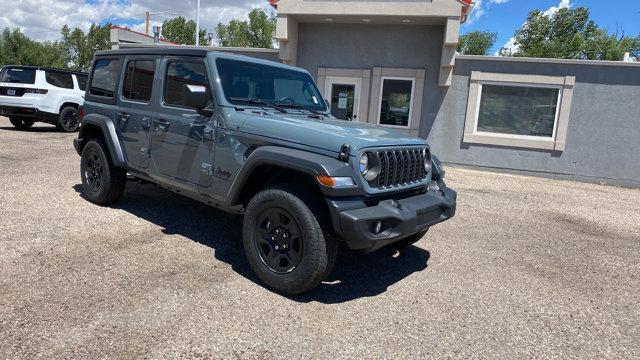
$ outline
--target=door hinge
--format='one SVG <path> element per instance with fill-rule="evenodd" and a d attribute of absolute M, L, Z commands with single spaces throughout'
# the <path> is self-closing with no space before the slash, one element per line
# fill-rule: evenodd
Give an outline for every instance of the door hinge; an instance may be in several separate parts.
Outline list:
<path fill-rule="evenodd" d="M 149 158 L 150 156 L 150 149 L 148 148 L 142 148 L 141 147 L 140 152 L 143 158 Z"/>
<path fill-rule="evenodd" d="M 208 176 L 212 176 L 213 174 L 212 166 L 211 164 L 203 163 L 201 165 L 201 171 L 202 173 L 207 175 Z"/>

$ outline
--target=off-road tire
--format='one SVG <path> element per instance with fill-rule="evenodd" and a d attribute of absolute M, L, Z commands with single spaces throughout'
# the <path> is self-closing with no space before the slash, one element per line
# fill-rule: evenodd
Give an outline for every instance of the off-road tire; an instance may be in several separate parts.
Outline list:
<path fill-rule="evenodd" d="M 56 121 L 55 125 L 58 131 L 65 132 L 77 132 L 80 126 L 80 122 L 78 118 L 78 111 L 75 107 L 71 106 L 67 106 L 60 111 L 57 122 Z"/>
<path fill-rule="evenodd" d="M 336 261 L 338 250 L 338 245 L 326 213 L 317 197 L 299 185 L 295 184 L 280 184 L 262 190 L 252 198 L 246 209 L 243 222 L 243 242 L 245 254 L 252 269 L 259 278 L 268 286 L 280 292 L 288 294 L 299 294 L 310 290 L 319 285 L 329 274 Z M 302 245 L 302 253 L 299 264 L 288 273 L 278 273 L 271 269 L 262 259 L 255 239 L 258 234 L 258 220 L 265 211 L 276 208 L 282 209 L 293 216 L 300 229 Z"/>
<path fill-rule="evenodd" d="M 124 191 L 126 183 L 126 169 L 114 166 L 107 148 L 105 144 L 99 139 L 92 139 L 87 142 L 83 149 L 81 159 L 81 175 L 83 190 L 84 194 L 88 200 L 96 204 L 103 205 L 107 205 L 114 202 L 120 198 Z M 90 180 L 99 180 L 99 186 Z"/>
<path fill-rule="evenodd" d="M 15 116 L 13 116 L 9 118 L 10 122 L 15 128 L 20 130 L 24 130 L 28 129 L 33 126 L 34 122 L 34 120 L 28 119 L 30 118 Z"/>
<path fill-rule="evenodd" d="M 428 231 L 428 229 L 427 229 L 417 233 L 392 244 L 391 246 L 397 249 L 399 249 L 407 247 L 414 244 L 420 240 L 425 236 Z"/>

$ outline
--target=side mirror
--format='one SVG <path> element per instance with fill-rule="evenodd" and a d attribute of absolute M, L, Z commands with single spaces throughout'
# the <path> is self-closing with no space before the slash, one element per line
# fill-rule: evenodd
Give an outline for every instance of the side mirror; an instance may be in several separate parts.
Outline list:
<path fill-rule="evenodd" d="M 205 111 L 209 103 L 210 98 L 208 93 L 206 87 L 198 85 L 183 85 L 183 95 L 184 105 L 188 107 L 196 109 L 200 113 L 206 115 Z"/>

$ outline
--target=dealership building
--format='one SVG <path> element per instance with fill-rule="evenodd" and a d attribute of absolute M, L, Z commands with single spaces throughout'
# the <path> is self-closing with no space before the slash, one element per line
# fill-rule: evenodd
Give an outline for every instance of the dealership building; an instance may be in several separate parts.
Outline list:
<path fill-rule="evenodd" d="M 398 129 L 427 139 L 434 152 L 447 163 L 634 187 L 640 187 L 640 64 L 627 62 L 519 58 L 485 56 L 463 56 L 456 54 L 460 28 L 473 6 L 470 0 L 410 0 L 378 1 L 271 0 L 277 8 L 277 50 L 240 49 L 218 49 L 271 59 L 304 68 L 314 76 L 334 115 L 346 121 L 362 121 Z"/>

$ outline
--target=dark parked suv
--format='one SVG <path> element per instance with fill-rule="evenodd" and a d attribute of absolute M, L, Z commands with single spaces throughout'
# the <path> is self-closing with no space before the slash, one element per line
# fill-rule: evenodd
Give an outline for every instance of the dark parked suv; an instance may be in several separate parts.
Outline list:
<path fill-rule="evenodd" d="M 429 227 L 452 217 L 455 213 L 456 193 L 445 186 L 442 167 L 424 140 L 380 126 L 337 120 L 332 116 L 312 77 L 305 70 L 268 61 L 193 48 L 175 47 L 158 47 L 97 52 L 89 79 L 81 129 L 73 144 L 81 158 L 81 176 L 85 196 L 96 204 L 108 204 L 117 200 L 123 192 L 127 179 L 144 180 L 231 213 L 243 214 L 242 239 L 248 262 L 260 279 L 273 288 L 286 293 L 300 293 L 315 287 L 329 274 L 335 262 L 339 242 L 344 242 L 349 248 L 370 251 L 390 244 L 407 245 L 423 238 Z"/>

